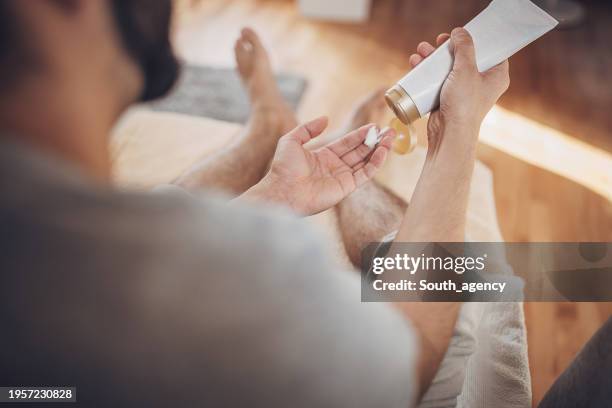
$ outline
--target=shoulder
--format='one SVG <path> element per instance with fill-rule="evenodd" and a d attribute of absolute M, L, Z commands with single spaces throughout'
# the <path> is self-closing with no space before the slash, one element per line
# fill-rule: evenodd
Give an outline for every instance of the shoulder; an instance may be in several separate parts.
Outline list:
<path fill-rule="evenodd" d="M 123 196 L 124 205 L 120 207 L 121 218 L 141 226 L 143 235 L 152 235 L 162 239 L 155 243 L 164 247 L 170 245 L 185 250 L 191 250 L 194 257 L 206 258 L 220 264 L 236 265 L 246 262 L 250 263 L 250 269 L 259 268 L 260 263 L 267 265 L 267 269 L 286 268 L 290 263 L 294 267 L 307 259 L 314 264 L 327 256 L 314 231 L 306 222 L 284 209 L 276 206 L 249 206 L 229 201 L 226 196 L 211 194 L 192 195 L 178 188 L 172 187 L 158 190 L 151 194 Z"/>

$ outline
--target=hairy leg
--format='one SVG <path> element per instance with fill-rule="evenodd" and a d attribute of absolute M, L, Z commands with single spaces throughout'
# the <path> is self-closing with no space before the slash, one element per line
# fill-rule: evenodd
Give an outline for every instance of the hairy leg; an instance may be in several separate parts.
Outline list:
<path fill-rule="evenodd" d="M 250 29 L 244 29 L 235 46 L 235 52 L 238 70 L 249 96 L 251 105 L 251 115 L 248 123 L 242 133 L 233 143 L 217 154 L 198 163 L 184 175 L 179 178 L 176 183 L 190 190 L 197 190 L 203 188 L 212 188 L 221 190 L 233 195 L 239 195 L 257 183 L 264 175 L 275 150 L 279 138 L 297 126 L 297 121 L 294 113 L 283 99 L 277 86 L 267 52 L 256 33 Z"/>
<path fill-rule="evenodd" d="M 361 252 L 368 243 L 380 241 L 384 237 L 399 228 L 408 205 L 405 201 L 374 180 L 358 189 L 335 207 L 338 218 L 341 235 L 347 254 L 353 265 L 359 268 L 361 261 Z M 386 106 L 383 98 L 383 94 L 380 90 L 369 97 L 357 107 L 348 124 L 348 128 L 357 128 L 366 124 L 380 121 Z"/>

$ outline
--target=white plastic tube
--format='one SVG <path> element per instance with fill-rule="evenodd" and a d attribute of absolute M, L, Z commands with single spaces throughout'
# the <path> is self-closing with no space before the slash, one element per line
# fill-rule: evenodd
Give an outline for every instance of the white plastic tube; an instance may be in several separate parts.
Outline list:
<path fill-rule="evenodd" d="M 465 26 L 473 38 L 475 46 L 477 65 L 480 72 L 486 71 L 507 59 L 526 46 L 551 30 L 558 24 L 556 20 L 529 0 L 493 0 L 490 5 Z M 399 119 L 405 123 L 410 123 L 438 108 L 441 89 L 453 66 L 453 55 L 448 40 L 416 67 L 387 92 L 387 101 Z"/>

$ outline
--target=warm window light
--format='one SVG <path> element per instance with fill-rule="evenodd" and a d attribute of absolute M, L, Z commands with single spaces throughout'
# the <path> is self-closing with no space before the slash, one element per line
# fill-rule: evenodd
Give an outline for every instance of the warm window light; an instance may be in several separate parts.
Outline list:
<path fill-rule="evenodd" d="M 531 164 L 542 168 L 571 180 L 599 194 L 612 202 L 612 155 L 607 152 L 517 114 L 496 106 L 487 116 L 481 128 L 480 141 L 486 144 Z"/>

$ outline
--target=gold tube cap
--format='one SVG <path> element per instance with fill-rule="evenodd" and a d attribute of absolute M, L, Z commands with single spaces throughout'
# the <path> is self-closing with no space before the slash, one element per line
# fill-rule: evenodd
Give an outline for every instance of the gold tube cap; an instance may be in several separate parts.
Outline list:
<path fill-rule="evenodd" d="M 386 92 L 385 97 L 387 103 L 394 113 L 403 123 L 408 124 L 413 122 L 420 118 L 421 116 L 413 100 L 404 89 L 404 88 L 397 84 Z"/>

